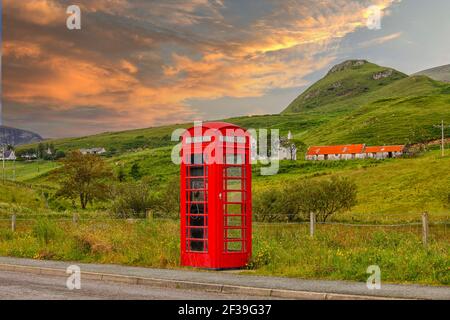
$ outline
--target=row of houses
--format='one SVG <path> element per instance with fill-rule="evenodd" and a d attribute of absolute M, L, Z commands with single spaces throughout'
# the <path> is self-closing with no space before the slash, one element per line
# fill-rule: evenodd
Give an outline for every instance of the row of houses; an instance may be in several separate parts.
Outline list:
<path fill-rule="evenodd" d="M 405 152 L 405 145 L 379 146 L 367 146 L 364 144 L 357 144 L 355 145 L 347 145 L 325 146 L 313 146 L 309 148 L 306 154 L 306 160 L 316 161 L 331 160 L 342 160 L 365 159 L 381 159 L 402 157 Z"/>
<path fill-rule="evenodd" d="M 101 155 L 106 153 L 107 152 L 105 148 L 101 147 L 99 148 L 82 149 L 78 150 L 84 155 L 90 154 L 91 155 Z"/>

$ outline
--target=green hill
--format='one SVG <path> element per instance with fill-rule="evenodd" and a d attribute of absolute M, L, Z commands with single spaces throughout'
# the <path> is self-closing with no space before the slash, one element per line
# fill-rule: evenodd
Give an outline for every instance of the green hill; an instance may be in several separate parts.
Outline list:
<path fill-rule="evenodd" d="M 450 64 L 446 65 L 429 69 L 417 73 L 414 75 L 422 75 L 427 76 L 435 80 L 440 81 L 446 82 L 450 82 Z"/>
<path fill-rule="evenodd" d="M 282 113 L 294 113 L 303 112 L 311 110 L 325 109 L 326 111 L 337 110 L 346 110 L 356 108 L 361 104 L 370 101 L 373 96 L 372 94 L 391 84 L 396 81 L 407 77 L 407 75 L 390 68 L 381 67 L 363 60 L 349 60 L 335 66 L 331 69 L 325 77 L 314 84 L 290 104 Z"/>
<path fill-rule="evenodd" d="M 424 142 L 439 138 L 441 131 L 433 126 L 443 120 L 450 123 L 450 85 L 435 81 L 423 76 L 416 76 L 402 79 L 367 96 L 373 101 L 356 108 L 345 114 L 336 117 L 331 121 L 305 132 L 301 137 L 305 142 L 315 144 L 357 143 L 376 144 L 403 144 Z"/>

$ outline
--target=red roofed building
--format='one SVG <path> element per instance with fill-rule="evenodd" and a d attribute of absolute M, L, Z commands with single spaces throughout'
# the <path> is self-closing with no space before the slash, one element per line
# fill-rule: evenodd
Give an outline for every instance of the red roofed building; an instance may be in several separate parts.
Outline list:
<path fill-rule="evenodd" d="M 366 147 L 365 151 L 367 159 L 368 158 L 382 159 L 389 158 L 394 158 L 399 157 L 403 155 L 405 150 L 405 146 L 403 145 L 397 145 L 393 146 L 380 146 Z"/>
<path fill-rule="evenodd" d="M 361 159 L 365 158 L 365 151 L 364 153 L 365 145 L 363 144 L 359 144 L 355 145 L 349 145 L 327 146 L 313 146 L 308 149 L 306 156 L 306 160 L 342 160 Z"/>
<path fill-rule="evenodd" d="M 394 158 L 402 156 L 405 151 L 405 145 L 383 146 L 379 146 L 367 147 L 363 144 L 358 144 L 356 145 L 348 145 L 326 146 L 313 146 L 308 149 L 306 156 L 306 160 L 344 160 L 361 159 L 370 158 L 379 159 Z"/>

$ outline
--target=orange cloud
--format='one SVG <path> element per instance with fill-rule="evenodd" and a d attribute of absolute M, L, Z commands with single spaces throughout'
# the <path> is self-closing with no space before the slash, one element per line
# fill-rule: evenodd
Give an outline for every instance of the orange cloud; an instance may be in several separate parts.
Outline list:
<path fill-rule="evenodd" d="M 3 0 L 3 6 L 5 11 L 7 10 L 13 12 L 14 15 L 19 18 L 25 19 L 30 22 L 38 25 L 43 26 L 60 22 L 64 22 L 65 14 L 65 8 L 60 4 L 56 1 L 48 0 L 33 0 L 27 1 L 7 0 Z"/>
<path fill-rule="evenodd" d="M 306 84 L 305 76 L 329 65 L 335 58 L 332 46 L 337 40 L 365 25 L 365 14 L 367 6 L 375 4 L 386 9 L 394 0 L 360 1 L 283 1 L 273 3 L 273 10 L 250 22 L 246 28 L 239 25 L 231 18 L 223 16 L 228 2 L 201 0 L 181 1 L 79 0 L 83 11 L 82 30 L 75 34 L 65 30 L 65 6 L 63 1 L 42 0 L 22 1 L 4 0 L 7 25 L 4 47 L 5 67 L 4 98 L 9 102 L 31 105 L 46 105 L 58 111 L 81 107 L 94 107 L 112 111 L 112 118 L 123 112 L 128 117 L 115 120 L 133 127 L 153 124 L 159 121 L 182 121 L 194 116 L 189 104 L 193 100 L 211 100 L 224 97 L 242 98 L 264 96 L 269 90 L 298 87 Z"/>

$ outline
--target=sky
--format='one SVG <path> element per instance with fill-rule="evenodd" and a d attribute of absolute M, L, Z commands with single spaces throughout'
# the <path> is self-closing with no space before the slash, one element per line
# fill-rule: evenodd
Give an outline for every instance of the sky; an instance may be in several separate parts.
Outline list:
<path fill-rule="evenodd" d="M 117 131 L 200 120 L 220 119 L 233 116 L 278 113 L 310 85 L 325 75 L 333 65 L 348 59 L 364 59 L 410 74 L 425 69 L 450 63 L 450 0 L 185 0 L 31 0 L 25 1 L 3 0 L 2 88 L 3 121 L 6 125 L 34 131 L 47 138 L 81 136 L 110 131 Z M 78 5 L 81 10 L 81 30 L 69 30 L 66 25 L 68 5 Z M 367 23 L 370 6 L 377 6 L 382 12 L 381 29 L 369 28 Z"/>

